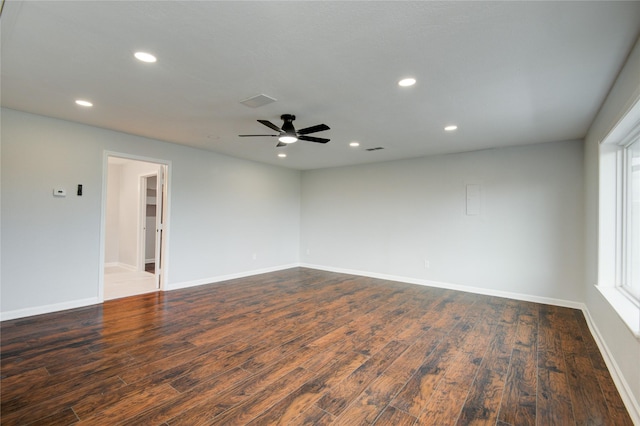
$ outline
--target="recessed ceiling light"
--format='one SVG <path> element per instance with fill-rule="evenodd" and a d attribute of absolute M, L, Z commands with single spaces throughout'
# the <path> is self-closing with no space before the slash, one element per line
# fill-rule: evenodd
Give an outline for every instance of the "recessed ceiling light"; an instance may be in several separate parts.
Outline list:
<path fill-rule="evenodd" d="M 280 153 L 279 152 L 278 157 L 282 158 L 286 158 L 288 156 L 284 153 Z"/>
<path fill-rule="evenodd" d="M 356 147 L 360 146 L 360 143 L 355 141 L 353 143 L 352 141 L 349 145 L 352 147 Z"/>
<path fill-rule="evenodd" d="M 444 130 L 449 132 L 452 131 L 458 130 L 456 129 L 459 128 L 455 125 L 449 125 L 445 127 Z"/>
<path fill-rule="evenodd" d="M 91 107 L 94 105 L 90 102 L 85 100 L 81 100 L 79 99 L 75 101 L 76 104 L 85 107 Z"/>
<path fill-rule="evenodd" d="M 406 87 L 413 86 L 416 82 L 417 81 L 413 78 L 407 78 L 400 80 L 398 83 L 398 85 L 402 87 Z"/>
<path fill-rule="evenodd" d="M 158 59 L 153 55 L 149 53 L 145 52 L 136 52 L 134 55 L 137 59 L 143 62 L 150 63 L 155 63 Z"/>

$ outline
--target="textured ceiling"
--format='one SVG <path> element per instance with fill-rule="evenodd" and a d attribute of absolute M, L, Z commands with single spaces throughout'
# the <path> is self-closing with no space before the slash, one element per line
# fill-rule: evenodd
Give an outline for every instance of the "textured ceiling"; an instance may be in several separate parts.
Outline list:
<path fill-rule="evenodd" d="M 505 146 L 583 138 L 640 32 L 640 2 L 324 2 L 90 1 L 6 1 L 1 20 L 1 106 L 220 152 L 238 157 L 298 169 L 312 169 Z M 276 138 L 238 138 L 238 134 L 271 133 L 255 120 L 266 119 L 280 125 L 280 114 L 295 113 L 297 129 L 325 122 L 332 129 L 315 135 L 332 139 L 327 145 L 301 142 L 276 150 Z M 239 101 L 262 93 L 278 101 L 255 109 L 243 105 Z M 139 63 L 132 54 L 140 49 L 157 55 L 157 64 Z M 416 77 L 417 85 L 400 89 L 396 81 L 405 76 Z M 93 101 L 94 107 L 86 110 L 73 104 L 78 97 Z M 451 134 L 442 130 L 449 123 L 460 127 Z M 360 148 L 349 148 L 350 141 L 360 141 Z M 277 152 L 287 152 L 287 159 L 276 158 Z M 380 151 L 366 152 L 371 147 L 385 147 Z"/>

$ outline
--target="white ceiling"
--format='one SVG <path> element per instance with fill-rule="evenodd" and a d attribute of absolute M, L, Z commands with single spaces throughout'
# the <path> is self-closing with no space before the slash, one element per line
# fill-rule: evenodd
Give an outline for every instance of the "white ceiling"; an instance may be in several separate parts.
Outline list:
<path fill-rule="evenodd" d="M 75 2 L 6 0 L 1 20 L 1 106 L 196 147 L 293 169 L 312 169 L 505 146 L 583 138 L 640 32 L 640 2 L 372 2 L 339 2 L 87 1 Z M 238 138 L 238 134 L 272 133 L 255 120 L 264 118 L 280 126 L 280 114 L 295 113 L 297 129 L 325 122 L 332 130 L 313 135 L 332 139 L 327 145 L 301 142 L 276 150 L 276 138 Z M 258 108 L 245 107 L 239 101 L 263 93 L 278 101 Z M 143 64 L 132 57 L 140 49 L 157 55 L 157 64 Z M 396 81 L 406 76 L 416 77 L 417 85 L 400 89 Z M 91 110 L 74 105 L 74 99 L 87 99 L 95 103 Z M 460 127 L 451 134 L 442 130 L 449 123 Z M 285 160 L 275 157 L 282 149 L 289 155 Z M 364 149 L 381 146 L 386 149 L 369 153 Z M 353 140 L 361 142 L 360 148 L 348 147 Z"/>

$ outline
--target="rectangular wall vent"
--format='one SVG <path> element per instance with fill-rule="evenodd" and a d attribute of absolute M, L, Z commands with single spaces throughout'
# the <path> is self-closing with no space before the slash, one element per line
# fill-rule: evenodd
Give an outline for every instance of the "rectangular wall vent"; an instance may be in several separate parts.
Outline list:
<path fill-rule="evenodd" d="M 367 148 L 366 151 L 373 151 L 382 150 L 385 148 L 381 147 L 376 147 L 374 148 Z"/>

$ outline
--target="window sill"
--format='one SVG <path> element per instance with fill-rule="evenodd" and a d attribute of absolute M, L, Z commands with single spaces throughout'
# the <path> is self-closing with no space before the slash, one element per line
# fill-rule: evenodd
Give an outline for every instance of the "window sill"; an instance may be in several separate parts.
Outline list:
<path fill-rule="evenodd" d="M 614 287 L 610 287 L 596 286 L 596 287 L 617 313 L 635 337 L 636 339 L 640 340 L 640 309 L 623 293 Z"/>

